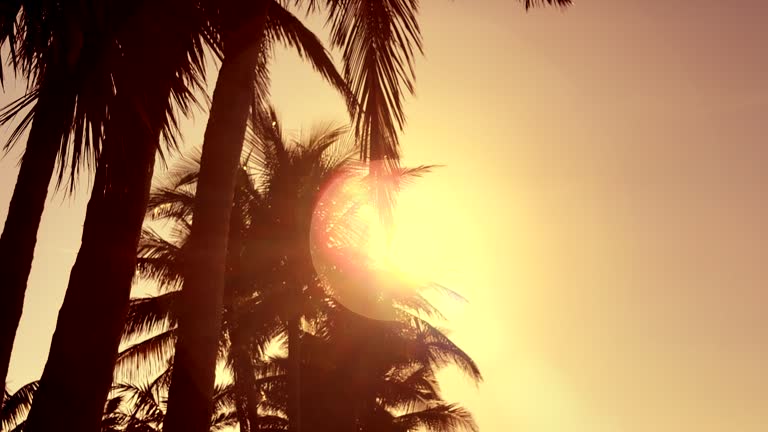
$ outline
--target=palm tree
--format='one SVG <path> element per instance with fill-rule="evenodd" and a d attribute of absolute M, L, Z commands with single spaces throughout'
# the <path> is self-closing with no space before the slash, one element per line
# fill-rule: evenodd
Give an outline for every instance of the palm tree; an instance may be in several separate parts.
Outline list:
<path fill-rule="evenodd" d="M 341 138 L 343 129 L 327 128 L 311 134 L 306 144 L 296 143 L 294 148 L 288 149 L 279 133 L 279 125 L 273 113 L 258 113 L 254 118 L 255 132 L 249 136 L 249 159 L 239 171 L 235 195 L 236 211 L 232 213 L 231 236 L 228 261 L 228 273 L 225 293 L 223 333 L 216 343 L 232 346 L 228 360 L 238 385 L 248 379 L 248 371 L 253 368 L 250 352 L 258 351 L 290 322 L 297 321 L 297 312 L 290 304 L 295 296 L 286 296 L 283 280 L 294 271 L 269 271 L 284 259 L 296 260 L 289 251 L 307 247 L 301 232 L 309 233 L 309 218 L 318 186 L 352 155 L 349 151 L 330 156 L 326 151 Z M 169 243 L 150 231 L 145 232 L 140 251 L 139 272 L 177 289 L 183 279 L 183 266 L 181 256 L 188 257 L 191 204 L 194 200 L 194 190 L 189 184 L 199 180 L 194 163 L 168 188 L 161 189 L 150 201 L 149 215 L 171 217 L 178 225 L 177 232 L 183 237 L 175 244 Z M 125 335 L 129 338 L 159 322 L 175 325 L 179 309 L 179 292 L 169 292 L 150 301 L 140 299 L 132 304 Z M 241 428 L 247 430 L 247 392 L 238 392 Z M 166 327 L 163 332 L 144 346 L 155 347 L 171 336 Z M 254 277 L 260 280 L 260 294 L 248 304 L 237 306 L 238 302 L 255 295 Z M 303 208 L 304 220 L 288 225 L 289 216 L 298 208 Z M 251 181 L 248 171 L 263 171 L 264 185 Z M 290 269 L 306 275 L 307 266 L 311 266 L 307 249 L 301 272 L 296 264 Z M 158 305 L 174 306 L 173 312 L 157 314 Z M 150 326 L 142 312 L 156 314 Z M 133 356 L 126 353 L 118 362 L 118 367 Z M 237 271 L 239 261 L 253 264 Z M 248 319 L 238 317 L 247 311 Z"/>
<path fill-rule="evenodd" d="M 35 394 L 39 386 L 39 381 L 33 381 L 23 386 L 13 393 L 10 393 L 6 388 L 0 408 L 0 431 L 5 432 L 21 432 L 25 430 L 26 422 L 26 418 L 30 408 Z M 107 401 L 103 415 L 102 428 L 102 432 L 115 432 L 122 430 L 123 426 L 126 422 L 127 416 L 119 411 L 122 401 L 122 397 L 117 396 Z"/>
<path fill-rule="evenodd" d="M 213 368 L 223 295 L 228 226 L 237 163 L 245 130 L 249 104 L 243 91 L 253 80 L 249 79 L 258 63 L 259 44 L 248 45 L 239 40 L 238 32 L 244 23 L 225 11 L 224 24 L 230 27 L 230 32 L 224 32 L 225 60 L 218 80 L 201 159 L 201 169 L 194 209 L 195 218 L 191 236 L 190 256 L 185 276 L 184 303 L 180 318 L 180 334 L 175 361 L 179 364 L 174 370 L 178 376 L 171 388 L 168 431 L 175 432 L 190 430 L 202 432 L 213 383 Z M 385 94 L 397 104 L 401 79 L 397 74 L 405 67 L 401 61 L 410 59 L 411 45 L 414 39 L 419 47 L 418 30 L 414 15 L 416 3 L 400 4 L 399 10 L 388 6 L 383 2 L 374 1 L 344 2 L 328 0 L 329 18 L 334 21 L 334 44 L 347 44 L 345 73 L 356 96 L 367 96 L 372 91 L 376 96 L 363 100 L 363 120 L 372 116 L 382 120 L 391 120 L 390 116 L 379 110 Z M 273 5 L 264 1 L 252 7 L 258 8 L 264 22 Z M 219 110 L 230 110 L 229 122 L 222 121 Z M 380 68 L 400 64 L 400 70 Z M 257 99 L 263 98 L 263 89 L 257 89 Z M 382 82 L 388 85 L 386 93 L 381 91 Z M 362 132 L 365 137 L 372 134 L 365 127 Z M 298 424 L 291 427 L 292 432 L 299 432 Z M 368 13 L 377 8 L 379 13 L 374 16 Z M 381 63 L 377 59 L 386 59 L 389 63 Z M 188 413 L 200 413 L 198 418 Z M 176 393 L 179 401 L 176 408 Z"/>
<path fill-rule="evenodd" d="M 164 416 L 164 409 L 170 375 L 169 369 L 151 380 L 137 383 L 125 382 L 116 383 L 111 390 L 111 396 L 105 404 L 101 422 L 101 432 L 160 432 Z M 3 402 L 0 406 L 0 432 L 22 432 L 26 430 L 26 418 L 39 384 L 37 380 L 23 386 L 13 393 L 5 391 Z M 215 413 L 211 420 L 211 431 L 223 430 L 235 424 L 231 400 L 231 385 L 218 385 L 215 394 Z"/>
<path fill-rule="evenodd" d="M 102 48 L 90 42 L 99 30 L 92 25 L 90 11 L 80 3 L 37 0 L 21 0 L 0 8 L 0 49 L 7 45 L 17 71 L 28 80 L 30 92 L 8 106 L 0 116 L 0 124 L 5 124 L 26 108 L 33 107 L 11 135 L 6 148 L 19 139 L 23 131 L 31 124 L 29 136 L 0 242 L 0 278 L 4 281 L 3 300 L 0 304 L 0 382 L 5 382 L 15 335 L 21 315 L 28 276 L 31 266 L 40 220 L 57 156 L 60 155 L 59 183 L 63 178 L 68 155 L 74 174 L 84 154 L 99 148 L 101 136 L 97 133 L 87 133 L 101 130 L 105 119 L 103 107 L 112 85 L 100 79 L 99 70 L 103 65 Z M 86 34 L 89 42 L 83 43 Z"/>
<path fill-rule="evenodd" d="M 203 431 L 209 414 L 224 289 L 224 278 L 231 206 L 239 158 L 251 105 L 258 106 L 266 95 L 267 74 L 265 57 L 274 42 L 282 40 L 299 48 L 330 83 L 346 94 L 346 84 L 336 71 L 319 41 L 294 17 L 277 2 L 270 0 L 250 3 L 244 8 L 242 3 L 224 3 L 220 10 L 220 32 L 223 49 L 223 59 L 213 96 L 210 114 L 203 144 L 199 176 L 193 208 L 195 216 L 190 236 L 190 251 L 186 261 L 185 284 L 176 351 L 174 373 L 169 398 L 169 413 L 165 428 L 169 431 Z"/>
<path fill-rule="evenodd" d="M 108 401 L 102 421 L 102 432 L 160 432 L 165 416 L 165 409 L 171 369 L 167 369 L 153 379 L 144 382 L 136 383 L 123 382 L 115 384 L 112 388 L 112 398 Z M 231 391 L 228 385 L 220 384 L 215 387 L 214 398 L 214 414 L 210 420 L 209 431 L 217 431 L 231 427 L 236 423 L 231 406 Z"/>
<path fill-rule="evenodd" d="M 307 403 L 302 405 L 303 424 L 313 431 L 367 431 L 371 432 L 428 430 L 435 432 L 449 432 L 459 430 L 477 431 L 477 427 L 468 411 L 462 407 L 444 402 L 435 373 L 441 368 L 450 365 L 457 366 L 475 383 L 481 379 L 480 373 L 471 358 L 454 344 L 440 331 L 425 321 L 400 309 L 400 318 L 395 321 L 379 321 L 357 315 L 331 301 L 322 319 L 314 323 L 302 336 L 304 351 L 302 383 L 303 387 L 302 397 Z M 259 369 L 258 389 L 272 402 L 272 407 L 284 407 L 286 358 L 276 357 Z"/>
<path fill-rule="evenodd" d="M 259 43 L 244 42 L 241 30 L 246 22 L 258 28 L 266 27 L 273 3 L 263 1 L 248 5 L 245 15 L 261 17 L 251 21 L 242 19 L 240 7 L 233 9 L 222 5 L 224 60 L 216 88 L 201 159 L 201 171 L 194 208 L 195 218 L 190 238 L 190 253 L 185 272 L 185 287 L 181 312 L 174 383 L 171 388 L 168 432 L 194 431 L 202 432 L 207 416 L 214 376 L 217 340 L 221 323 L 220 311 L 223 300 L 229 222 L 238 158 L 246 125 L 248 105 L 244 92 L 253 81 L 249 79 L 258 63 Z M 405 121 L 401 94 L 405 91 L 413 92 L 413 50 L 421 51 L 421 37 L 417 19 L 418 3 L 412 0 L 325 0 L 324 4 L 331 24 L 332 44 L 343 49 L 344 76 L 360 106 L 354 116 L 355 127 L 361 146 L 361 158 L 382 161 L 386 170 L 371 169 L 379 194 L 378 202 L 385 220 L 389 219 L 388 208 L 393 195 L 383 180 L 397 176 L 386 176 L 397 166 L 398 156 L 397 130 Z M 320 4 L 315 0 L 309 0 L 305 3 L 311 11 Z M 548 3 L 568 4 L 571 0 L 544 0 Z M 257 87 L 257 100 L 263 100 L 263 90 Z M 299 432 L 299 425 L 293 424 L 290 431 Z M 538 2 L 525 0 L 526 8 Z M 229 110 L 228 121 L 224 120 L 224 110 Z"/>
<path fill-rule="evenodd" d="M 32 416 L 33 421 L 38 410 L 41 417 L 61 421 L 53 402 L 59 399 L 64 401 L 83 400 L 87 408 L 81 411 L 61 407 L 60 411 L 80 419 L 69 423 L 77 427 L 88 419 L 92 431 L 99 405 L 96 400 L 107 391 L 106 368 L 117 344 L 116 333 L 120 326 L 114 323 L 121 321 L 131 273 L 133 254 L 129 252 L 137 242 L 140 223 L 135 222 L 142 216 L 152 171 L 151 167 L 160 134 L 164 132 L 167 138 L 174 121 L 167 116 L 170 111 L 169 97 L 172 93 L 182 107 L 188 100 L 187 83 L 183 78 L 194 74 L 201 44 L 188 44 L 200 34 L 199 21 L 187 21 L 185 13 L 198 9 L 187 2 L 176 3 L 170 0 L 159 7 L 148 7 L 142 2 L 115 3 L 114 8 L 93 7 L 100 13 L 107 10 L 107 19 L 96 29 L 108 31 L 109 37 L 82 37 L 83 46 L 88 46 L 88 40 L 108 51 L 99 51 L 99 58 L 118 59 L 114 66 L 97 74 L 107 83 L 115 83 L 114 93 L 101 93 L 102 99 L 110 101 L 110 122 L 103 127 L 106 134 L 115 136 L 106 140 L 102 153 L 110 159 L 100 160 L 84 230 L 83 245 L 72 273 L 67 297 L 61 312 L 48 363 L 41 384 L 41 395 Z M 73 380 L 77 370 L 93 370 L 94 380 L 81 387 L 84 398 L 59 398 L 46 395 L 63 395 L 68 388 L 66 380 Z M 104 329 L 93 329 L 84 323 L 81 312 L 92 302 L 103 300 Z M 132 40 L 130 35 L 136 36 L 130 23 L 151 24 L 152 18 L 160 21 L 177 23 L 173 31 L 168 31 L 169 26 L 150 26 L 153 31 Z M 103 118 L 108 109 L 96 103 L 92 114 Z M 15 27 L 7 19 L 0 24 L 4 32 Z M 2 15 L 15 17 L 20 8 L 11 5 L 11 13 Z M 102 133 L 102 128 L 92 128 L 91 139 Z M 149 73 L 142 67 L 147 64 L 158 66 Z M 106 240 L 113 233 L 118 233 L 115 241 Z M 76 129 L 88 137 L 87 128 Z M 94 362 L 78 362 L 82 358 L 91 358 Z M 116 287 L 108 290 L 97 290 L 102 286 Z M 32 209 L 29 216 L 34 220 L 36 210 Z M 82 113 L 80 102 L 75 113 Z M 92 357 L 89 351 L 98 351 Z M 158 39 L 164 42 L 161 49 Z M 45 65 L 46 61 L 34 65 Z"/>
<path fill-rule="evenodd" d="M 27 431 L 47 430 L 63 423 L 74 430 L 99 431 L 102 409 L 111 384 L 112 367 L 119 343 L 119 335 L 125 315 L 135 266 L 135 250 L 141 228 L 155 157 L 162 135 L 170 136 L 175 123 L 172 113 L 175 108 L 187 110 L 193 87 L 200 82 L 203 69 L 201 30 L 205 23 L 197 9 L 182 1 L 161 3 L 143 2 L 87 2 L 102 20 L 93 25 L 104 30 L 104 38 L 85 39 L 84 44 L 93 43 L 105 49 L 99 54 L 110 62 L 104 72 L 114 87 L 114 96 L 107 96 L 109 116 L 104 126 L 104 137 L 83 230 L 82 244 L 71 273 L 67 292 L 60 312 L 49 355 L 26 426 Z M 171 28 L 166 23 L 180 17 L 182 23 Z M 99 322 L 99 326 L 93 326 L 87 315 Z"/>
<path fill-rule="evenodd" d="M 101 70 L 114 94 L 101 95 L 109 103 L 110 121 L 103 126 L 106 139 L 100 153 L 94 188 L 87 212 L 82 246 L 71 275 L 69 288 L 60 315 L 36 404 L 30 416 L 29 426 L 33 430 L 48 421 L 76 418 L 68 423 L 74 427 L 88 421 L 87 429 L 95 430 L 101 405 L 108 392 L 111 372 L 128 301 L 137 244 L 149 190 L 155 155 L 161 136 L 172 142 L 175 123 L 172 100 L 183 113 L 189 109 L 192 89 L 202 82 L 204 41 L 218 50 L 221 44 L 212 36 L 206 12 L 193 3 L 170 0 L 158 6 L 147 2 L 116 2 L 104 10 L 92 5 L 94 10 L 107 13 L 95 26 L 106 31 L 82 42 L 103 48 L 98 55 L 111 61 Z M 275 32 L 275 38 L 282 38 L 303 50 L 307 45 L 311 59 L 318 60 L 327 73 L 331 62 L 325 57 L 318 59 L 317 40 L 308 39 L 296 25 L 283 33 Z M 99 304 L 98 311 L 105 325 L 95 328 L 85 321 L 83 311 L 95 304 Z M 78 369 L 92 378 L 74 387 L 69 384 L 76 378 Z M 63 397 L 77 388 L 78 397 Z M 16 114 L 21 110 L 20 105 L 12 107 L 11 113 Z M 171 21 L 179 23 L 171 28 L 166 23 Z M 105 104 L 95 107 L 107 111 Z M 101 133 L 97 127 L 92 133 Z"/>
<path fill-rule="evenodd" d="M 296 368 L 306 356 L 297 356 L 295 347 L 302 333 L 299 318 L 322 323 L 321 315 L 338 314 L 343 308 L 328 309 L 327 305 L 330 300 L 313 269 L 309 239 L 311 221 L 322 185 L 344 173 L 345 169 L 355 169 L 350 164 L 354 151 L 339 144 L 343 129 L 326 128 L 310 134 L 306 143 L 296 142 L 286 145 L 274 112 L 262 112 L 253 118 L 254 132 L 249 137 L 246 158 L 238 172 L 231 222 L 223 312 L 223 327 L 218 339 L 219 361 L 226 362 L 234 379 L 232 389 L 237 418 L 242 430 L 257 430 L 266 422 L 274 426 L 274 412 L 259 412 L 263 399 L 258 394 L 254 371 L 262 361 L 265 345 L 279 335 L 288 336 L 287 378 L 297 385 Z M 164 366 L 172 354 L 172 347 L 178 322 L 179 288 L 183 281 L 183 262 L 189 250 L 188 242 L 195 183 L 198 179 L 196 163 L 186 163 L 168 186 L 159 188 L 151 197 L 148 215 L 153 218 L 170 219 L 173 224 L 170 230 L 176 238 L 171 242 L 149 229 L 145 230 L 139 253 L 138 273 L 159 283 L 163 290 L 160 296 L 133 299 L 123 337 L 130 343 L 148 332 L 150 337 L 132 344 L 121 354 L 117 364 L 118 375 L 151 365 Z M 408 292 L 408 298 L 398 299 L 399 304 L 427 312 L 435 312 L 424 299 Z M 314 404 L 303 404 L 306 408 L 292 414 L 287 407 L 295 396 L 292 390 L 280 400 L 285 402 L 280 413 L 302 417 Z M 344 219 L 347 239 L 362 234 L 354 226 L 353 217 L 347 212 Z M 411 176 L 419 174 L 423 169 L 403 172 Z M 350 358 L 356 358 L 354 350 L 349 350 Z M 480 377 L 475 369 L 470 368 L 475 377 Z M 248 174 L 258 175 L 255 181 Z"/>

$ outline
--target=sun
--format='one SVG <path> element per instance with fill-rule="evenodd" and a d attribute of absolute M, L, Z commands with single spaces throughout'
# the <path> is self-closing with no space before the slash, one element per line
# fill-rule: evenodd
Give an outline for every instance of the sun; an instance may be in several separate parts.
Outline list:
<path fill-rule="evenodd" d="M 413 232 L 414 221 L 405 219 L 406 213 L 398 211 L 397 203 L 393 210 L 393 222 L 391 226 L 384 226 L 377 210 L 374 205 L 367 205 L 361 209 L 359 216 L 365 225 L 367 230 L 366 242 L 362 247 L 372 266 L 380 270 L 402 278 L 406 278 L 412 283 L 418 281 L 425 283 L 429 276 L 427 269 L 430 265 L 428 258 L 430 254 L 428 253 L 429 245 Z"/>
<path fill-rule="evenodd" d="M 392 248 L 392 240 L 397 229 L 396 223 L 389 227 L 384 226 L 376 209 L 372 204 L 364 204 L 358 212 L 357 216 L 365 227 L 366 235 L 364 239 L 364 244 L 360 246 L 370 260 L 372 264 L 378 267 L 390 267 L 394 265 L 394 254 Z"/>
<path fill-rule="evenodd" d="M 424 274 L 425 264 L 423 258 L 429 256 L 425 250 L 426 245 L 418 236 L 404 235 L 399 229 L 403 221 L 396 205 L 393 209 L 393 223 L 385 225 L 382 221 L 370 183 L 361 169 L 342 172 L 334 176 L 322 189 L 314 210 L 310 239 L 313 264 L 319 275 L 326 280 L 334 293 L 335 298 L 350 309 L 365 316 L 387 319 L 380 315 L 386 311 L 376 310 L 375 302 L 381 303 L 382 299 L 407 294 L 408 290 L 416 290 L 428 282 L 428 275 Z"/>

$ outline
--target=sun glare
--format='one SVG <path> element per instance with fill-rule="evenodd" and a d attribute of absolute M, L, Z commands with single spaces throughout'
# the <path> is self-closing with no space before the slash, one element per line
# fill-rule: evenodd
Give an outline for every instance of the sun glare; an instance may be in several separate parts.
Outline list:
<path fill-rule="evenodd" d="M 392 314 L 383 308 L 384 300 L 418 290 L 428 283 L 428 277 L 419 271 L 425 266 L 420 257 L 427 256 L 423 251 L 424 245 L 417 237 L 412 241 L 404 241 L 398 230 L 399 221 L 397 208 L 393 209 L 393 224 L 387 227 L 382 223 L 369 180 L 364 176 L 368 169 L 353 169 L 336 175 L 323 187 L 313 215 L 310 239 L 313 263 L 318 272 L 326 281 L 337 300 L 355 312 L 380 319 L 390 319 Z"/>

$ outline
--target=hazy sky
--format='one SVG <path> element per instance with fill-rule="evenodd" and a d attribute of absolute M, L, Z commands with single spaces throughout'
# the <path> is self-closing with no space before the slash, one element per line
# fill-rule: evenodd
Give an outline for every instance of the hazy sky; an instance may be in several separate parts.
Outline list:
<path fill-rule="evenodd" d="M 468 296 L 470 304 L 452 311 L 454 338 L 478 361 L 487 381 L 477 389 L 452 376 L 446 382 L 448 397 L 466 403 L 476 414 L 482 430 L 533 432 L 642 432 L 715 431 L 764 432 L 768 426 L 768 314 L 767 267 L 768 218 L 766 122 L 768 111 L 767 3 L 761 0 L 641 1 L 580 0 L 569 11 L 538 10 L 526 15 L 512 0 L 423 1 L 422 20 L 427 56 L 417 63 L 418 95 L 407 104 L 409 123 L 402 139 L 406 163 L 430 163 L 446 165 L 403 194 L 400 216 L 401 236 L 424 241 L 425 266 L 438 280 Z M 79 241 L 87 190 L 72 199 L 56 195 L 46 209 L 10 375 L 12 388 L 39 376 Z M 345 120 L 342 101 L 292 55 L 281 53 L 273 66 L 275 103 L 290 129 L 328 119 Z M 0 219 L 4 217 L 16 174 L 17 153 L 0 161 Z M 187 145 L 198 145 L 206 117 L 200 115 L 185 128 Z"/>

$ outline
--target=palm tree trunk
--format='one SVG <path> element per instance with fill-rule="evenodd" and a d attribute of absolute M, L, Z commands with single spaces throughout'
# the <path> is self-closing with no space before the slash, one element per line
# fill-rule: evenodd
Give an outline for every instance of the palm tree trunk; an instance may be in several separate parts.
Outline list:
<path fill-rule="evenodd" d="M 238 315 L 238 300 L 243 295 L 240 291 L 242 278 L 240 270 L 243 228 L 240 204 L 242 198 L 236 183 L 233 199 L 233 208 L 231 212 L 227 247 L 225 292 L 223 296 L 224 300 L 225 315 L 224 320 L 228 326 L 227 331 L 230 343 L 229 351 L 233 372 L 233 386 L 235 401 L 236 414 L 240 432 L 250 432 L 252 428 L 248 410 L 253 406 L 249 398 L 253 392 L 254 370 L 247 343 L 239 324 Z"/>
<path fill-rule="evenodd" d="M 172 381 L 169 391 L 168 409 L 164 424 L 165 432 L 208 432 L 210 425 L 217 349 L 221 326 L 226 256 L 236 174 L 243 143 L 253 92 L 254 71 L 257 64 L 260 44 L 243 49 L 242 45 L 226 53 L 216 84 L 202 150 L 200 171 L 193 212 L 193 224 L 190 236 L 190 256 L 185 269 Z M 264 24 L 263 18 L 259 26 L 251 27 L 252 31 L 260 31 Z"/>
<path fill-rule="evenodd" d="M 135 95 L 117 95 L 113 123 L 107 131 L 107 141 L 96 174 L 93 191 L 87 209 L 80 250 L 70 275 L 69 285 L 59 315 L 48 358 L 25 430 L 31 432 L 56 430 L 65 425 L 66 429 L 87 432 L 98 432 L 104 405 L 112 380 L 113 367 L 127 310 L 136 261 L 136 251 L 149 193 L 160 129 L 147 127 L 147 118 L 151 122 L 165 113 L 148 113 L 135 107 Z M 153 97 L 163 98 L 162 94 Z"/>
<path fill-rule="evenodd" d="M 35 114 L 2 234 L 0 238 L 0 279 L 3 283 L 0 306 L 0 383 L 5 383 L 15 336 L 21 317 L 28 278 L 31 268 L 40 223 L 59 148 L 61 128 L 56 125 L 65 127 L 54 113 L 73 97 L 66 84 L 61 86 L 49 86 L 51 91 L 42 91 L 35 107 Z"/>
<path fill-rule="evenodd" d="M 301 367 L 300 318 L 296 317 L 288 320 L 288 351 L 289 357 L 288 368 L 288 408 L 289 432 L 301 432 Z"/>
<path fill-rule="evenodd" d="M 236 403 L 236 412 L 241 432 L 246 432 L 255 431 L 258 427 L 258 409 L 257 405 L 259 401 L 256 396 L 255 383 L 255 372 L 253 363 L 251 360 L 251 355 L 242 337 L 235 337 L 232 341 L 234 377 L 234 387 Z"/>

